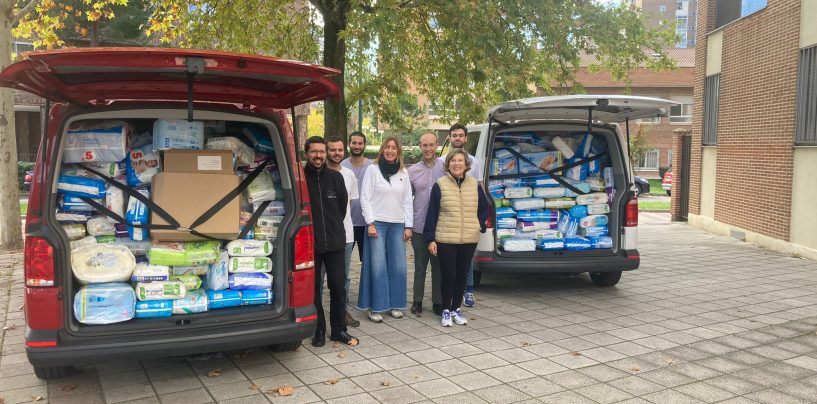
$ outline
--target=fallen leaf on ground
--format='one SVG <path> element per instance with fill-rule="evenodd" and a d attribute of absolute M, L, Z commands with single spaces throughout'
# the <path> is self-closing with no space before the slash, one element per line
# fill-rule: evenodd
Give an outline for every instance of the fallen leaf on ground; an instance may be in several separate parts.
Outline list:
<path fill-rule="evenodd" d="M 294 392 L 294 387 L 286 385 L 284 386 L 277 387 L 267 391 L 268 394 L 271 394 L 281 396 L 289 396 L 293 394 Z"/>
<path fill-rule="evenodd" d="M 675 364 L 674 360 L 670 359 L 665 359 L 666 363 L 670 364 L 668 365 L 673 365 Z"/>
<path fill-rule="evenodd" d="M 76 389 L 78 387 L 74 384 L 63 384 L 65 385 L 61 385 L 57 388 L 61 391 L 72 391 Z"/>
<path fill-rule="evenodd" d="M 633 367 L 629 369 L 632 371 L 635 372 L 640 372 L 640 368 L 636 367 Z"/>
<path fill-rule="evenodd" d="M 582 356 L 582 354 L 578 352 L 571 352 L 570 354 L 573 356 Z"/>
<path fill-rule="evenodd" d="M 253 384 L 252 383 L 249 387 L 249 389 L 253 390 L 257 390 L 261 387 L 260 386 Z"/>
<path fill-rule="evenodd" d="M 390 382 L 388 381 L 383 381 L 382 380 L 381 385 L 386 387 L 390 386 Z"/>
<path fill-rule="evenodd" d="M 43 397 L 41 396 L 31 396 L 32 401 L 42 401 L 43 399 Z"/>
<path fill-rule="evenodd" d="M 213 369 L 207 372 L 207 376 L 210 378 L 213 378 L 222 376 L 222 369 L 218 368 L 217 369 Z"/>
<path fill-rule="evenodd" d="M 5 404 L 5 399 L 1 397 L 0 398 L 0 404 Z"/>
<path fill-rule="evenodd" d="M 348 355 L 348 353 L 344 351 L 337 354 L 339 355 L 336 355 L 340 358 L 346 358 Z"/>
<path fill-rule="evenodd" d="M 336 348 L 340 347 L 340 343 L 336 341 L 334 343 L 333 341 L 332 348 Z"/>
<path fill-rule="evenodd" d="M 348 344 L 349 346 L 354 347 L 358 345 L 359 344 L 359 340 L 355 338 L 353 338 Z"/>
<path fill-rule="evenodd" d="M 328 379 L 325 381 L 324 382 L 325 385 L 333 385 L 338 383 L 339 382 L 339 378 L 331 378 L 333 379 Z"/>
<path fill-rule="evenodd" d="M 17 326 L 16 324 L 12 324 L 4 327 L 3 328 L 4 331 L 8 330 L 12 330 L 17 328 Z"/>
<path fill-rule="evenodd" d="M 522 347 L 529 346 L 530 346 L 530 343 L 526 342 L 522 342 L 521 345 Z"/>
<path fill-rule="evenodd" d="M 25 306 L 23 305 L 22 305 L 17 309 L 21 311 L 23 310 Z M 2 402 L 0 402 L 0 404 L 2 404 Z"/>

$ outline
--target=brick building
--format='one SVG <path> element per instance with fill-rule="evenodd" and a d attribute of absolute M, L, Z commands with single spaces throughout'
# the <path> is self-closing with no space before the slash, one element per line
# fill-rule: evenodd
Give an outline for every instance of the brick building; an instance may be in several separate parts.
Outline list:
<path fill-rule="evenodd" d="M 817 26 L 813 21 L 817 16 L 817 0 L 698 0 L 698 11 L 694 101 L 689 172 L 688 205 L 681 204 L 684 196 L 679 187 L 683 178 L 678 177 L 682 156 L 679 148 L 674 154 L 673 214 L 680 217 L 686 205 L 689 223 L 713 232 L 728 235 L 774 249 L 817 259 L 817 212 L 814 208 L 817 197 L 817 144 Z"/>
<path fill-rule="evenodd" d="M 647 26 L 651 28 L 660 29 L 669 25 L 669 23 L 674 21 L 679 40 L 675 47 L 680 48 L 691 48 L 695 47 L 696 37 L 696 22 L 697 0 L 628 0 L 628 3 L 633 7 L 640 9 L 647 18 Z"/>

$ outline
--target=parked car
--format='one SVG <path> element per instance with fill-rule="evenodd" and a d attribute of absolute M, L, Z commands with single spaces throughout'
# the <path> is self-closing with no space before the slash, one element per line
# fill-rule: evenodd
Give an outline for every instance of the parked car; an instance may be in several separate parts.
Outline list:
<path fill-rule="evenodd" d="M 30 191 L 32 178 L 33 176 L 33 171 L 27 171 L 25 175 L 24 180 L 23 187 L 25 191 Z"/>
<path fill-rule="evenodd" d="M 340 72 L 324 67 L 260 56 L 201 50 L 145 48 L 80 48 L 33 52 L 0 72 L 0 86 L 22 90 L 45 98 L 50 105 L 45 138 L 37 158 L 27 211 L 24 269 L 26 333 L 25 350 L 38 378 L 49 379 L 67 376 L 72 366 L 103 361 L 141 360 L 151 358 L 263 346 L 292 351 L 314 333 L 317 315 L 314 304 L 314 255 L 312 219 L 304 174 L 298 156 L 298 141 L 286 117 L 293 106 L 336 96 L 339 90 L 330 78 Z M 78 321 L 72 310 L 75 295 L 82 286 L 72 273 L 71 251 L 68 236 L 56 218 L 57 200 L 55 196 L 69 125 L 82 120 L 126 120 L 150 124 L 160 118 L 167 120 L 220 122 L 262 126 L 278 165 L 286 213 L 278 227 L 277 239 L 273 240 L 272 270 L 274 299 L 271 304 L 235 307 L 161 318 L 138 318 L 124 322 L 91 325 Z"/>
<path fill-rule="evenodd" d="M 556 135 L 581 136 L 592 126 L 592 134 L 607 145 L 608 163 L 612 168 L 614 195 L 610 205 L 609 234 L 612 239 L 612 248 L 603 248 L 580 251 L 562 250 L 555 251 L 509 252 L 500 248 L 497 231 L 493 226 L 497 221 L 493 209 L 488 221 L 488 229 L 480 238 L 474 259 L 474 271 L 475 284 L 479 284 L 483 273 L 579 273 L 588 272 L 593 283 L 599 286 L 612 286 L 618 283 L 623 271 L 638 269 L 640 257 L 637 245 L 638 206 L 637 194 L 640 187 L 635 185 L 635 178 L 625 148 L 627 136 L 617 123 L 647 117 L 666 116 L 671 102 L 654 98 L 613 95 L 578 95 L 529 98 L 508 102 L 489 108 L 489 122 L 497 122 L 468 127 L 468 141 L 465 146 L 467 151 L 483 161 L 485 184 L 489 188 L 492 181 L 499 181 L 503 176 L 495 174 L 497 163 L 493 159 L 495 147 L 501 147 L 497 140 L 503 137 L 536 133 L 543 139 L 551 139 Z M 592 125 L 588 123 L 588 110 L 592 110 Z M 442 153 L 447 152 L 449 146 L 447 142 Z M 498 206 L 499 201 L 492 198 L 494 206 Z"/>
<path fill-rule="evenodd" d="M 667 170 L 669 171 L 666 171 L 662 180 L 662 187 L 666 192 L 668 196 L 671 196 L 672 182 L 672 176 L 673 178 L 672 170 Z"/>
<path fill-rule="evenodd" d="M 650 193 L 650 185 L 649 181 L 639 176 L 635 176 L 634 178 L 634 182 L 636 186 L 637 194 L 637 195 L 641 195 Z"/>

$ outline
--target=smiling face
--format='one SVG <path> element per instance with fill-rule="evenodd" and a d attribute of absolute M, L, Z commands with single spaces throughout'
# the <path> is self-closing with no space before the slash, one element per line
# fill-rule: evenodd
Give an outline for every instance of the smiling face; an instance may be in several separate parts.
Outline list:
<path fill-rule="evenodd" d="M 436 159 L 437 139 L 435 135 L 431 133 L 426 133 L 421 136 L 420 141 L 420 148 L 422 153 L 422 157 L 424 161 L 432 161 Z"/>
<path fill-rule="evenodd" d="M 326 145 L 322 143 L 311 143 L 307 152 L 307 156 L 309 163 L 315 168 L 321 168 L 324 164 L 326 160 Z"/>
<path fill-rule="evenodd" d="M 331 142 L 327 143 L 328 153 L 328 161 L 336 165 L 341 163 L 345 155 L 344 145 L 342 141 L 335 142 Z"/>
<path fill-rule="evenodd" d="M 464 129 L 456 129 L 451 132 L 449 136 L 451 147 L 456 148 L 463 148 L 467 141 L 467 135 Z"/>
<path fill-rule="evenodd" d="M 388 140 L 382 148 L 382 155 L 385 160 L 389 163 L 393 163 L 397 160 L 398 154 L 398 148 L 397 143 L 393 140 Z"/>
<path fill-rule="evenodd" d="M 363 137 L 359 136 L 351 136 L 349 142 L 349 150 L 352 157 L 358 157 L 362 156 L 365 150 L 365 141 Z"/>
<path fill-rule="evenodd" d="M 456 178 L 463 178 L 465 173 L 466 165 L 465 159 L 462 153 L 458 153 L 454 155 L 449 159 L 448 169 L 452 176 Z"/>

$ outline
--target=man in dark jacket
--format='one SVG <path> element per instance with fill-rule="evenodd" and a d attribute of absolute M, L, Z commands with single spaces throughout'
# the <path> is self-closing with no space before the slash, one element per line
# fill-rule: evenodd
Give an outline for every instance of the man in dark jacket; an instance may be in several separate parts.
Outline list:
<path fill-rule="evenodd" d="M 343 177 L 340 173 L 326 167 L 326 143 L 322 137 L 312 136 L 305 143 L 306 162 L 305 173 L 313 217 L 315 265 L 317 272 L 324 266 L 330 297 L 330 312 L 331 340 L 354 346 L 359 342 L 346 332 L 345 317 L 345 232 L 343 220 L 346 214 L 348 198 Z M 312 345 L 318 347 L 325 345 L 326 325 L 320 290 L 321 275 L 316 273 L 314 304 L 317 310 L 318 322 Z"/>

